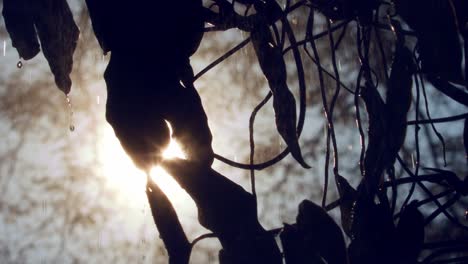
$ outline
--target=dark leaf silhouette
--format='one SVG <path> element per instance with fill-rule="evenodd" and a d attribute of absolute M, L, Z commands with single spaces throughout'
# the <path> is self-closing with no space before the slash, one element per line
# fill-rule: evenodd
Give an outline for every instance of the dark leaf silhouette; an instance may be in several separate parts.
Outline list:
<path fill-rule="evenodd" d="M 463 135 L 463 139 L 465 150 L 466 158 L 468 162 L 468 118 L 465 118 L 464 127 Z"/>
<path fill-rule="evenodd" d="M 388 129 L 388 145 L 386 154 L 387 158 L 385 166 L 388 167 L 392 166 L 401 147 L 404 142 L 406 134 L 406 130 L 407 114 L 411 105 L 412 96 L 411 92 L 412 84 L 412 74 L 414 71 L 414 67 L 411 52 L 401 43 L 397 45 L 397 46 L 387 89 L 386 98 L 386 104 L 387 114 L 386 118 Z"/>
<path fill-rule="evenodd" d="M 449 2 L 450 1 L 426 0 L 407 1 L 401 0 L 395 0 L 396 8 L 399 13 L 405 20 L 416 32 L 418 39 L 418 43 L 422 64 L 422 70 L 427 74 L 443 78 L 443 79 L 458 82 L 462 81 L 461 74 L 461 63 L 462 53 L 460 43 L 458 39 L 458 31 L 456 25 L 457 21 Z"/>
<path fill-rule="evenodd" d="M 304 161 L 298 141 L 296 126 L 297 117 L 296 116 L 296 107 L 295 100 L 286 83 L 287 78 L 286 67 L 280 47 L 275 46 L 270 30 L 265 22 L 254 29 L 251 33 L 252 42 L 263 73 L 267 79 L 271 90 L 273 94 L 273 105 L 275 112 L 276 123 L 278 131 L 288 146 L 292 156 L 305 168 L 311 168 Z"/>
<path fill-rule="evenodd" d="M 166 195 L 162 191 L 157 184 L 155 184 L 148 176 L 148 180 L 146 189 L 146 193 L 154 220 L 159 232 L 160 236 L 164 243 L 168 252 L 170 264 L 178 264 L 189 263 L 191 250 L 191 246 L 187 239 L 187 238 L 179 221 L 176 213 L 172 205 Z"/>
<path fill-rule="evenodd" d="M 396 228 L 398 240 L 398 244 L 401 252 L 401 257 L 402 263 L 416 263 L 424 242 L 424 217 L 418 209 L 417 205 L 417 201 L 413 201 L 404 208 L 403 209 L 400 216 L 400 219 Z"/>
<path fill-rule="evenodd" d="M 76 47 L 79 34 L 79 30 L 75 23 L 71 12 L 66 0 L 40 0 L 32 2 L 22 0 L 17 2 L 12 0 L 7 0 L 3 12 L 5 16 L 6 24 L 9 31 L 21 57 L 25 59 L 31 59 L 38 53 L 39 49 L 37 38 L 38 35 L 44 55 L 48 62 L 51 70 L 54 75 L 56 86 L 66 94 L 70 93 L 71 85 L 71 80 L 69 76 L 72 70 L 73 62 L 73 54 Z M 37 30 L 37 35 L 34 28 Z"/>
<path fill-rule="evenodd" d="M 303 234 L 298 230 L 297 225 L 291 225 L 285 224 L 283 230 L 280 235 L 281 240 L 282 244 L 284 257 L 287 264 L 303 264 L 307 263 L 312 264 L 321 264 L 325 263 L 322 257 L 320 257 L 319 252 L 314 248 L 310 248 Z"/>
<path fill-rule="evenodd" d="M 36 56 L 40 50 L 36 32 L 34 26 L 34 11 L 28 8 L 29 1 L 25 0 L 5 0 L 3 4 L 3 11 L 2 11 L 7 29 L 11 38 L 13 46 L 17 49 L 19 56 L 27 60 L 28 60 Z"/>
<path fill-rule="evenodd" d="M 366 82 L 366 86 L 362 88 L 361 96 L 365 103 L 369 121 L 368 136 L 368 144 L 364 161 L 364 178 L 363 183 L 368 195 L 371 197 L 375 194 L 378 187 L 382 180 L 382 174 L 385 167 L 385 158 L 386 144 L 385 135 L 387 127 L 387 123 L 385 121 L 385 104 L 378 91 L 370 82 Z"/>
<path fill-rule="evenodd" d="M 348 252 L 351 263 L 397 263 L 398 257 L 393 253 L 392 246 L 396 243 L 395 230 L 392 218 L 391 212 L 388 206 L 383 203 L 376 205 L 373 200 L 364 195 L 360 194 L 353 208 L 353 215 L 351 243 L 348 248 Z"/>
<path fill-rule="evenodd" d="M 308 200 L 303 200 L 299 206 L 299 212 L 296 220 L 298 230 L 304 238 L 304 247 L 307 252 L 311 252 L 316 251 L 327 263 L 334 264 L 343 264 L 348 263 L 348 260 L 344 238 L 340 228 L 324 209 Z"/>
<path fill-rule="evenodd" d="M 231 181 L 227 178 L 210 168 L 188 160 L 175 159 L 173 160 L 165 160 L 161 164 L 189 194 L 197 205 L 199 221 L 204 227 L 212 231 L 219 239 L 223 247 L 223 253 L 224 263 L 281 263 L 280 253 L 272 235 L 268 234 L 259 223 L 257 218 L 254 198 L 240 186 Z"/>
<path fill-rule="evenodd" d="M 346 235 L 352 237 L 353 212 L 356 200 L 358 195 L 356 190 L 352 187 L 344 177 L 339 176 L 336 178 L 337 182 L 337 186 L 340 198 L 340 202 L 341 224 L 343 229 Z"/>

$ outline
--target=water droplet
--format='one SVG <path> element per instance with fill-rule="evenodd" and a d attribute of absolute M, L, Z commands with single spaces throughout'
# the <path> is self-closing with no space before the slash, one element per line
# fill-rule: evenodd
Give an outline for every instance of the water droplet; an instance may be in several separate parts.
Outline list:
<path fill-rule="evenodd" d="M 17 68 L 21 69 L 23 66 L 23 65 L 22 61 L 18 61 L 17 66 Z"/>
<path fill-rule="evenodd" d="M 70 95 L 66 95 L 66 100 L 69 110 L 69 121 L 70 125 L 69 126 L 69 130 L 74 133 L 75 127 L 73 123 L 73 116 L 74 114 L 72 105 L 71 100 L 69 96 Z"/>
<path fill-rule="evenodd" d="M 6 54 L 6 41 L 3 41 L 3 55 L 5 58 Z"/>

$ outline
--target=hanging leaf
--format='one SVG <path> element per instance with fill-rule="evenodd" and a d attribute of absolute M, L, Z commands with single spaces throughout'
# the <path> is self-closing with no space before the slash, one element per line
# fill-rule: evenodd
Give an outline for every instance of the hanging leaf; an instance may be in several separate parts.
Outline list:
<path fill-rule="evenodd" d="M 365 103 L 368 116 L 369 127 L 368 130 L 368 144 L 365 155 L 364 164 L 364 179 L 363 183 L 368 196 L 372 198 L 383 178 L 383 171 L 385 167 L 385 159 L 386 143 L 385 136 L 387 132 L 386 129 L 385 114 L 385 104 L 376 88 L 368 82 L 366 80 L 366 85 L 361 90 L 361 96 Z"/>
<path fill-rule="evenodd" d="M 386 153 L 387 157 L 385 166 L 388 167 L 392 166 L 400 149 L 404 142 L 406 134 L 407 123 L 407 115 L 411 105 L 412 96 L 411 92 L 412 86 L 412 74 L 414 71 L 413 61 L 411 52 L 402 44 L 397 44 L 387 89 L 386 98 L 386 105 L 387 135 L 388 144 Z"/>
<path fill-rule="evenodd" d="M 297 121 L 295 100 L 287 85 L 287 76 L 285 62 L 280 48 L 274 45 L 270 30 L 266 23 L 262 23 L 251 32 L 252 42 L 261 68 L 268 81 L 271 90 L 273 94 L 273 105 L 275 112 L 275 118 L 278 131 L 286 143 L 293 157 L 306 169 L 311 167 L 304 161 L 298 141 L 296 126 Z"/>
<path fill-rule="evenodd" d="M 34 26 L 34 17 L 35 11 L 29 0 L 3 0 L 3 14 L 6 28 L 12 41 L 12 45 L 16 48 L 21 58 L 28 60 L 36 56 L 40 52 L 39 44 Z"/>
<path fill-rule="evenodd" d="M 70 93 L 71 85 L 71 80 L 69 76 L 72 70 L 73 62 L 73 56 L 77 43 L 79 35 L 79 31 L 73 19 L 73 16 L 66 0 L 37 0 L 37 12 L 34 21 L 41 44 L 44 55 L 48 62 L 51 70 L 54 75 L 56 86 L 66 94 Z"/>

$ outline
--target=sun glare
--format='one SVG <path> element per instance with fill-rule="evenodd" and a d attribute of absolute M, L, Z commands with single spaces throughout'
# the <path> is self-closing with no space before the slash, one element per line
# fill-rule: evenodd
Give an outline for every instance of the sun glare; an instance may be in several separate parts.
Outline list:
<path fill-rule="evenodd" d="M 110 126 L 106 126 L 101 142 L 100 147 L 103 164 L 103 172 L 108 180 L 109 184 L 113 186 L 119 192 L 120 198 L 127 200 L 140 206 L 146 199 L 144 192 L 147 178 L 144 172 L 136 168 L 129 156 L 124 151 Z M 189 206 L 191 202 L 188 195 L 173 178 L 161 166 L 154 166 L 150 172 L 150 178 L 158 185 L 171 201 L 175 207 L 182 208 Z M 171 138 L 170 144 L 163 153 L 163 159 L 181 158 L 185 159 L 186 157 L 182 150 L 181 146 L 175 140 Z"/>

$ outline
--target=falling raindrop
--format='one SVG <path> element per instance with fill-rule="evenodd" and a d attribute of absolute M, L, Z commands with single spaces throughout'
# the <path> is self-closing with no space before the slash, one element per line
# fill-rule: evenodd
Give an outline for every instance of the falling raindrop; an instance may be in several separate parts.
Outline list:
<path fill-rule="evenodd" d="M 342 71 L 342 67 L 341 60 L 338 60 L 338 67 L 339 71 Z"/>
<path fill-rule="evenodd" d="M 3 55 L 5 58 L 6 54 L 6 41 L 3 41 Z"/>
<path fill-rule="evenodd" d="M 75 127 L 73 123 L 73 118 L 74 114 L 72 105 L 71 100 L 69 96 L 70 95 L 66 95 L 66 99 L 69 110 L 69 121 L 70 125 L 69 126 L 69 130 L 74 133 Z"/>
<path fill-rule="evenodd" d="M 97 103 L 99 106 L 100 102 L 100 96 L 98 95 L 96 99 L 97 99 Z"/>
<path fill-rule="evenodd" d="M 17 68 L 21 69 L 23 66 L 23 64 L 21 60 L 19 61 L 18 62 L 16 66 L 17 66 Z"/>
<path fill-rule="evenodd" d="M 412 164 L 413 169 L 415 169 L 416 166 L 414 156 L 415 155 L 411 154 L 411 158 Z"/>

